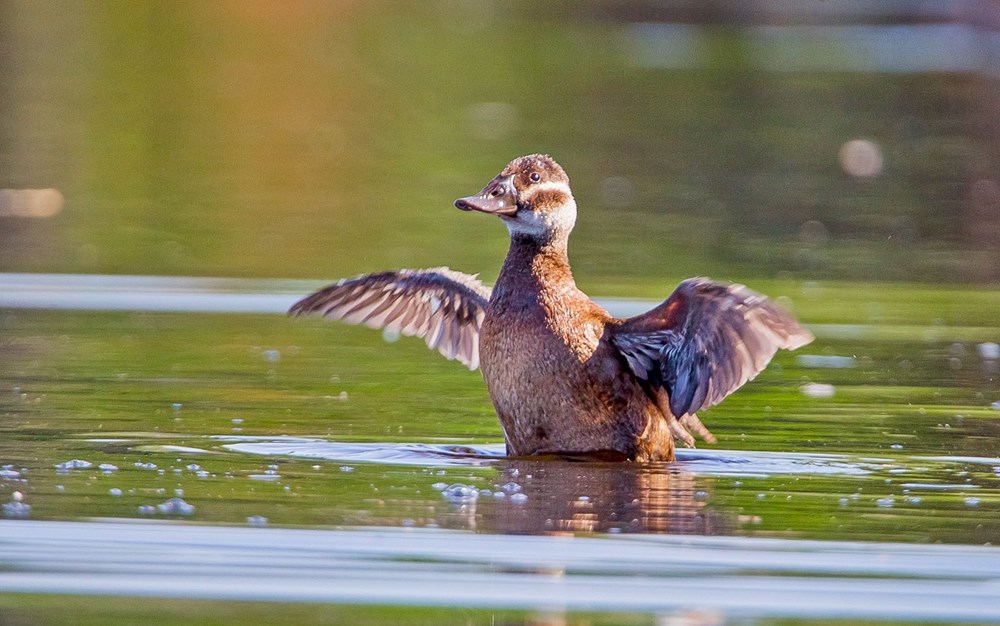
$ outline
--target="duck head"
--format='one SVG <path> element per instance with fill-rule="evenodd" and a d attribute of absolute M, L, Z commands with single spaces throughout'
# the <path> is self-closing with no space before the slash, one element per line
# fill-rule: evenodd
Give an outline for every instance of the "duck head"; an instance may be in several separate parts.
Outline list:
<path fill-rule="evenodd" d="M 567 237 L 575 224 L 576 206 L 569 184 L 569 179 L 560 165 L 547 155 L 535 154 L 515 158 L 478 194 L 455 200 L 455 207 L 465 211 L 477 211 L 499 216 L 506 224 L 512 236 L 526 236 L 544 240 Z"/>

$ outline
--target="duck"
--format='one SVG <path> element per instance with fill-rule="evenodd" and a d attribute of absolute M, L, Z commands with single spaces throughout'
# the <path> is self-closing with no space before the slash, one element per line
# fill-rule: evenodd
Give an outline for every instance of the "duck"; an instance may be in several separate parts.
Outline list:
<path fill-rule="evenodd" d="M 793 350 L 812 341 L 814 336 L 791 315 L 768 298 L 744 286 L 697 277 L 683 280 L 662 303 L 639 315 L 620 319 L 611 315 L 576 286 L 568 256 L 568 241 L 577 219 L 577 206 L 565 170 L 547 154 L 532 154 L 512 159 L 479 193 L 455 200 L 457 209 L 494 216 L 505 224 L 511 237 L 508 252 L 492 289 L 474 276 L 444 267 L 385 271 L 343 279 L 296 302 L 288 312 L 294 316 L 311 314 L 423 338 L 428 347 L 481 373 L 505 438 L 507 456 L 643 462 L 673 462 L 677 443 L 694 448 L 696 435 L 710 444 L 717 441 L 696 413 L 715 405 L 763 371 L 778 349 Z"/>

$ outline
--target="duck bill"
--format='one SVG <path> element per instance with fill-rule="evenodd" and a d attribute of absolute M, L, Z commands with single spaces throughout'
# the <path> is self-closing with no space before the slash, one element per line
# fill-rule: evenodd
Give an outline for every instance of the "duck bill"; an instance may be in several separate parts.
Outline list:
<path fill-rule="evenodd" d="M 479 194 L 457 199 L 454 204 L 457 208 L 464 211 L 475 211 L 502 216 L 512 216 L 518 211 L 516 191 L 513 184 L 513 175 L 508 176 L 496 176 Z"/>

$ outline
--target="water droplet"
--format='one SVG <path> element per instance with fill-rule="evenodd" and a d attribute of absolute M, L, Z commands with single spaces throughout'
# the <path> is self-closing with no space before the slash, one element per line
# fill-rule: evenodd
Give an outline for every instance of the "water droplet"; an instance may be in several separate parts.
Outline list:
<path fill-rule="evenodd" d="M 88 461 L 79 459 L 74 459 L 54 465 L 56 469 L 66 471 L 66 470 L 85 469 L 92 467 L 92 463 Z"/>
<path fill-rule="evenodd" d="M 280 361 L 281 355 L 280 351 L 273 349 L 263 351 L 262 355 L 265 361 L 273 363 Z"/>
<path fill-rule="evenodd" d="M 464 504 L 473 502 L 478 499 L 479 493 L 477 489 L 473 486 L 460 483 L 456 483 L 449 486 L 442 491 L 442 496 L 450 502 L 457 504 Z"/>
<path fill-rule="evenodd" d="M 157 510 L 164 515 L 174 515 L 189 516 L 194 513 L 195 507 L 187 503 L 179 497 L 175 497 L 170 499 L 163 503 L 157 505 Z"/>
<path fill-rule="evenodd" d="M 119 488 L 113 488 L 109 489 L 109 494 L 113 497 L 120 497 L 122 494 L 122 490 Z"/>

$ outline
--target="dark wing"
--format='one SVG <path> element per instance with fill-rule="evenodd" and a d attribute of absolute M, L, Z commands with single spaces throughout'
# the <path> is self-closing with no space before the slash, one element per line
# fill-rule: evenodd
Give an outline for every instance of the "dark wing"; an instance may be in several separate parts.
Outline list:
<path fill-rule="evenodd" d="M 435 348 L 448 359 L 457 359 L 472 370 L 479 366 L 479 333 L 491 291 L 474 276 L 441 267 L 424 270 L 400 270 L 369 274 L 342 280 L 313 294 L 294 304 L 289 311 L 290 315 L 318 314 L 328 318 L 398 332 L 404 335 L 422 337 L 430 348 Z"/>
<path fill-rule="evenodd" d="M 666 389 L 670 410 L 677 419 L 714 405 L 762 371 L 778 349 L 794 349 L 813 341 L 813 335 L 805 329 L 788 313 L 763 296 L 741 285 L 716 283 L 704 278 L 692 278 L 682 282 L 666 301 L 646 313 L 627 319 L 613 330 L 612 343 L 618 348 L 637 377 L 649 383 L 654 390 Z"/>

